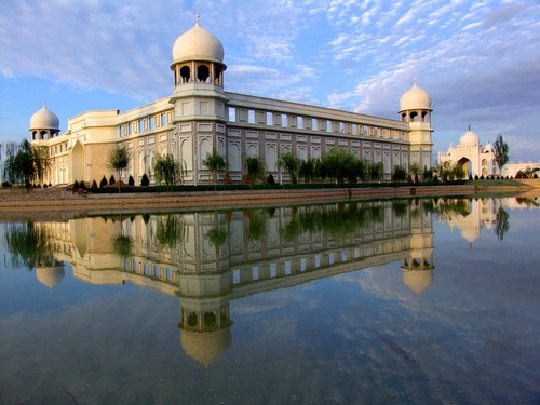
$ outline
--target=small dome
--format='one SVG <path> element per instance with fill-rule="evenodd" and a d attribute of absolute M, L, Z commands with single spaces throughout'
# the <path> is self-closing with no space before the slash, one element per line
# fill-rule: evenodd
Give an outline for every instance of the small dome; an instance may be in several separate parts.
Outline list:
<path fill-rule="evenodd" d="M 425 91 L 418 87 L 415 78 L 415 82 L 414 86 L 405 93 L 403 95 L 400 100 L 401 111 L 405 110 L 424 109 L 431 109 L 431 98 L 429 94 Z"/>
<path fill-rule="evenodd" d="M 220 41 L 210 32 L 201 27 L 198 21 L 194 27 L 178 37 L 173 46 L 173 56 L 174 62 L 177 62 L 187 60 L 209 60 L 222 63 L 224 58 L 224 48 Z"/>
<path fill-rule="evenodd" d="M 460 145 L 464 146 L 469 145 L 476 145 L 480 144 L 480 138 L 470 130 L 460 137 Z"/>
<path fill-rule="evenodd" d="M 44 129 L 59 130 L 59 120 L 53 112 L 46 108 L 44 103 L 43 108 L 33 114 L 30 120 L 30 129 Z"/>
<path fill-rule="evenodd" d="M 433 282 L 434 278 L 432 270 L 404 270 L 403 275 L 403 280 L 405 284 L 410 290 L 414 292 L 418 295 L 430 286 Z"/>
<path fill-rule="evenodd" d="M 51 294 L 54 287 L 62 282 L 65 276 L 65 271 L 62 261 L 62 264 L 55 267 L 40 267 L 36 268 L 36 274 L 37 278 L 42 284 L 51 288 Z"/>
<path fill-rule="evenodd" d="M 461 233 L 461 237 L 471 243 L 472 243 L 480 237 L 481 235 L 479 232 L 474 229 L 462 229 L 460 233 Z"/>
<path fill-rule="evenodd" d="M 489 144 L 489 140 L 484 149 L 486 152 L 490 152 L 492 151 L 492 147 L 490 143 Z"/>
<path fill-rule="evenodd" d="M 185 330 L 181 331 L 181 345 L 187 355 L 207 367 L 214 362 L 230 348 L 231 344 L 231 333 L 230 328 L 228 328 L 218 330 L 211 332 L 206 332 L 202 333 Z"/>

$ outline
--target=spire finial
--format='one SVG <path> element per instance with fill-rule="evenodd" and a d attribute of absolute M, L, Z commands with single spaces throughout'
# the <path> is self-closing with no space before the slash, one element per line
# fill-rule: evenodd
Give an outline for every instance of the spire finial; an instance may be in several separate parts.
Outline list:
<path fill-rule="evenodd" d="M 416 86 L 417 79 L 415 75 L 414 78 L 414 83 Z"/>
<path fill-rule="evenodd" d="M 43 107 L 45 107 L 46 106 L 45 99 L 43 99 Z"/>
<path fill-rule="evenodd" d="M 196 14 L 197 20 L 197 24 L 199 24 L 199 20 L 200 16 L 198 8 L 197 11 L 197 16 Z"/>
<path fill-rule="evenodd" d="M 469 133 L 471 130 L 471 126 L 469 122 Z"/>

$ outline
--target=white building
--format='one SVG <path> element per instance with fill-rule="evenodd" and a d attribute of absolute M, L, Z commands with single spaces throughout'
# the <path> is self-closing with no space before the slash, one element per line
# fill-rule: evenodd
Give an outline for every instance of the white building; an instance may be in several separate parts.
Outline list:
<path fill-rule="evenodd" d="M 195 26 L 177 39 L 173 47 L 171 68 L 173 72 L 174 84 L 172 95 L 144 106 L 121 113 L 117 110 L 88 111 L 68 120 L 66 132 L 60 134 L 58 118 L 45 107 L 32 116 L 30 127 L 32 145 L 49 147 L 52 164 L 44 183 L 69 184 L 76 180 L 95 181 L 113 174 L 107 163 L 108 150 L 119 144 L 126 148 L 131 159 L 124 181 L 131 175 L 137 184 L 145 173 L 149 176 L 151 184 L 155 182 L 152 171 L 155 157 L 170 154 L 182 164 L 184 171 L 182 179 L 183 184 L 207 184 L 212 182 L 213 175 L 202 162 L 214 148 L 226 159 L 232 182 L 241 183 L 244 172 L 243 157 L 258 157 L 277 181 L 290 181 L 287 175 L 281 172 L 277 162 L 283 153 L 291 152 L 301 159 L 319 158 L 333 148 L 344 148 L 364 160 L 383 163 L 385 180 L 390 178 L 393 167 L 400 165 L 408 169 L 411 163 L 417 162 L 427 169 L 431 167 L 432 156 L 431 97 L 415 84 L 400 100 L 400 120 L 395 120 L 356 113 L 225 91 L 225 52 L 221 43 L 213 34 L 201 27 L 197 19 Z"/>

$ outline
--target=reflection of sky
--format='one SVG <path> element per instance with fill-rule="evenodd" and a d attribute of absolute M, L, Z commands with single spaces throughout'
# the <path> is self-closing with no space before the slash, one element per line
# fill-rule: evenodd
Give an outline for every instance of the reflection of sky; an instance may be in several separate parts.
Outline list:
<path fill-rule="evenodd" d="M 434 221 L 434 283 L 417 297 L 403 282 L 401 262 L 340 275 L 296 287 L 251 296 L 231 302 L 232 346 L 209 369 L 209 380 L 205 380 L 204 367 L 187 356 L 180 345 L 179 300 L 132 284 L 107 286 L 90 285 L 72 278 L 70 265 L 66 265 L 66 276 L 51 298 L 50 289 L 36 281 L 35 273 L 20 269 L 0 269 L 0 403 L 15 403 L 38 393 L 29 403 L 73 403 L 62 387 L 66 387 L 81 403 L 152 403 L 266 403 L 472 403 L 536 403 L 540 399 L 538 366 L 540 358 L 538 277 L 540 212 L 510 212 L 510 230 L 501 243 L 486 229 L 472 247 L 445 224 Z M 395 351 L 378 337 L 375 330 L 391 338 L 395 345 L 416 357 L 417 365 Z"/>

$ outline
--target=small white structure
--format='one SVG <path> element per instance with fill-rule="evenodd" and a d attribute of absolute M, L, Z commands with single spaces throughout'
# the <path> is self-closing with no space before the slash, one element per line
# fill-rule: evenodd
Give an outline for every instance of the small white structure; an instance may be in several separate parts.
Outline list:
<path fill-rule="evenodd" d="M 478 176 L 498 175 L 499 173 L 495 159 L 495 155 L 489 142 L 483 147 L 480 143 L 480 137 L 470 130 L 469 125 L 469 131 L 461 136 L 459 144 L 455 149 L 451 143 L 447 152 L 438 151 L 438 164 L 440 165 L 449 162 L 451 166 L 461 166 L 467 175 Z"/>

